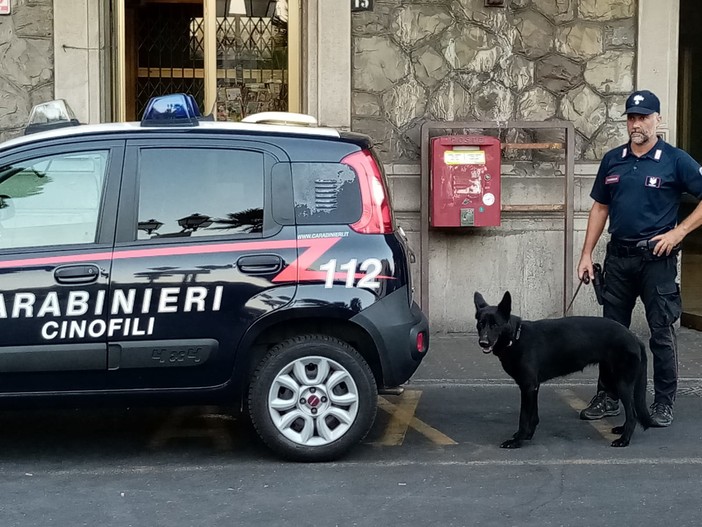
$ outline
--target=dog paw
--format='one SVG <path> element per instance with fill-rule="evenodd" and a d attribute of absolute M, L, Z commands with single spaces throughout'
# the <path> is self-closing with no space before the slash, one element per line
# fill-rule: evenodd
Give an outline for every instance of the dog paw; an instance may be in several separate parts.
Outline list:
<path fill-rule="evenodd" d="M 520 448 L 522 445 L 522 441 L 519 439 L 513 438 L 503 442 L 500 446 L 502 448 L 511 449 Z"/>
<path fill-rule="evenodd" d="M 621 426 L 617 426 L 612 428 L 611 431 L 614 434 L 620 435 L 623 434 L 624 430 L 624 426 L 623 425 Z"/>
<path fill-rule="evenodd" d="M 627 440 L 623 438 L 619 438 L 615 440 L 611 443 L 612 448 L 613 447 L 625 447 L 629 445 L 629 440 Z"/>

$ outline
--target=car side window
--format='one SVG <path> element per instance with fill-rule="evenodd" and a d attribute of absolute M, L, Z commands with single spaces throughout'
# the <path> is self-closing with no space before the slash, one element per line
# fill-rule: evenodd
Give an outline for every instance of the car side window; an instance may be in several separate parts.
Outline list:
<path fill-rule="evenodd" d="M 104 150 L 51 155 L 29 159 L 0 167 L 0 249 L 78 244 L 95 242 L 110 151 Z"/>
<path fill-rule="evenodd" d="M 154 239 L 168 237 L 195 237 L 219 235 L 246 235 L 261 237 L 263 230 L 264 185 L 264 155 L 259 152 L 220 148 L 145 148 L 140 151 L 138 168 L 139 194 L 137 236 L 139 240 Z"/>
<path fill-rule="evenodd" d="M 340 163 L 292 163 L 296 222 L 302 225 L 351 224 L 359 220 L 362 212 L 362 202 L 359 183 L 355 172 L 350 166 Z"/>

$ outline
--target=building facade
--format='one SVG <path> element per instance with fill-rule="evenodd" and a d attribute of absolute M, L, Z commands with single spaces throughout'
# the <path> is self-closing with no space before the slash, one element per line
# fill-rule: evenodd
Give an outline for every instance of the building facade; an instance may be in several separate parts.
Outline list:
<path fill-rule="evenodd" d="M 562 314 L 567 291 L 576 289 L 575 271 L 591 201 L 589 193 L 599 160 L 607 150 L 626 141 L 626 124 L 622 114 L 625 97 L 635 88 L 648 88 L 659 94 L 663 109 L 662 133 L 669 142 L 685 145 L 694 130 L 677 109 L 690 106 L 694 54 L 680 38 L 689 17 L 679 15 L 692 0 L 505 0 L 499 8 L 484 0 L 376 0 L 368 3 L 369 10 L 352 13 L 350 0 L 302 0 L 286 4 L 289 67 L 284 82 L 289 85 L 289 108 L 316 115 L 321 124 L 369 134 L 375 140 L 391 182 L 394 209 L 418 256 L 414 266 L 415 282 L 420 289 L 424 275 L 427 291 L 417 290 L 435 331 L 458 332 L 473 329 L 473 292 L 477 290 L 496 301 L 506 289 L 513 293 L 514 311 L 532 319 Z M 65 98 L 83 123 L 119 119 L 127 101 L 124 70 L 129 47 L 123 11 L 129 0 L 11 0 L 11 14 L 0 17 L 0 139 L 20 133 L 32 104 L 54 98 Z M 541 122 L 554 120 L 572 122 L 576 134 L 572 152 L 505 148 L 502 164 L 502 223 L 496 228 L 429 229 L 427 244 L 421 244 L 422 190 L 421 127 L 426 121 L 495 123 L 488 129 L 465 131 L 494 135 L 509 144 L 559 142 L 564 138 L 550 132 L 508 127 L 508 122 Z M 564 202 L 566 153 L 574 157 L 572 242 L 575 262 L 564 261 L 565 210 L 552 205 Z M 694 248 L 684 251 L 682 281 L 684 304 L 691 313 L 695 310 L 697 261 Z M 207 46 L 217 46 L 204 37 L 202 64 L 192 66 L 193 78 L 227 70 L 218 49 L 208 67 Z M 573 307 L 576 314 L 598 314 L 592 289 L 582 289 Z M 204 19 L 218 20 L 214 0 L 171 2 L 202 5 Z M 220 100 L 221 81 L 204 82 L 203 101 Z M 640 308 L 634 325 L 645 326 Z M 168 2 L 152 1 L 155 10 Z M 689 64 L 678 59 L 689 55 Z"/>

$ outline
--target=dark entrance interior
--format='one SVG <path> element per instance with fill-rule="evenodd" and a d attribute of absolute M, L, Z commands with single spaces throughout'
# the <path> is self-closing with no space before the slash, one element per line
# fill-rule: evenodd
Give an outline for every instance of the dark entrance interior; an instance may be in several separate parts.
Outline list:
<path fill-rule="evenodd" d="M 126 62 L 126 117 L 128 121 L 140 118 L 149 99 L 154 96 L 179 92 L 191 93 L 202 108 L 204 100 L 204 66 L 202 24 L 203 7 L 202 0 L 127 0 L 125 4 Z"/>
<path fill-rule="evenodd" d="M 702 22 L 702 4 L 697 0 L 680 0 L 679 76 L 678 113 L 678 146 L 684 149 L 698 161 L 702 163 L 702 98 L 702 41 L 699 37 L 699 29 Z M 683 307 L 682 325 L 702 331 L 702 231 L 699 229 L 687 236 L 683 243 L 681 266 L 681 279 Z M 699 201 L 686 194 L 681 209 L 681 219 L 691 213 Z"/>
<path fill-rule="evenodd" d="M 127 121 L 140 119 L 150 97 L 178 92 L 192 94 L 204 114 L 216 108 L 205 108 L 206 73 L 213 73 L 216 78 L 216 103 L 217 119 L 237 121 L 249 114 L 266 111 L 288 111 L 288 0 L 216 0 L 216 27 L 210 29 L 216 42 L 216 65 L 208 66 L 216 71 L 205 72 L 205 28 L 203 0 L 125 0 L 125 115 Z"/>

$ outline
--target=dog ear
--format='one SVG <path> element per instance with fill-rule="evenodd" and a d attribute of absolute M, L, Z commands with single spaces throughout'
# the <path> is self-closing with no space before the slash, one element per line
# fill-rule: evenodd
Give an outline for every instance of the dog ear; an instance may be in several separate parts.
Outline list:
<path fill-rule="evenodd" d="M 505 318 L 509 318 L 511 314 L 511 296 L 509 292 L 510 291 L 506 291 L 502 299 L 498 305 L 498 310 Z"/>
<path fill-rule="evenodd" d="M 479 311 L 484 308 L 488 306 L 488 305 L 481 294 L 480 293 L 476 291 L 474 294 L 474 302 L 476 309 L 476 319 L 477 317 L 477 311 Z"/>

